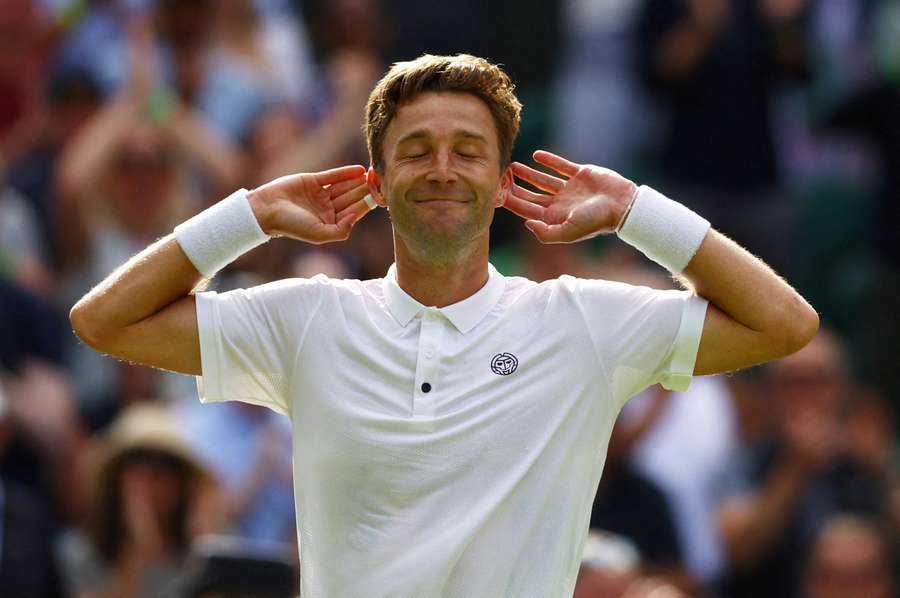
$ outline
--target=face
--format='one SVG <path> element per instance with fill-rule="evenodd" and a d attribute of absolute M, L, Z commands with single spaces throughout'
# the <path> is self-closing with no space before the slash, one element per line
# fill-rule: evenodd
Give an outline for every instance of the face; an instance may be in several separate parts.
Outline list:
<path fill-rule="evenodd" d="M 372 195 L 379 204 L 389 208 L 398 250 L 405 249 L 426 259 L 445 259 L 464 254 L 466 249 L 482 243 L 486 246 L 494 209 L 502 204 L 505 190 L 511 183 L 511 172 L 507 169 L 501 170 L 499 143 L 495 125 L 487 105 L 476 96 L 453 92 L 427 92 L 400 107 L 386 132 L 384 142 L 384 172 L 370 180 Z"/>
<path fill-rule="evenodd" d="M 117 217 L 128 229 L 136 230 L 156 224 L 176 181 L 176 169 L 173 155 L 163 142 L 158 131 L 150 127 L 139 127 L 130 133 L 112 164 L 111 197 Z"/>
<path fill-rule="evenodd" d="M 827 533 L 818 543 L 813 552 L 807 582 L 807 595 L 811 598 L 886 598 L 891 595 L 890 577 L 878 538 L 868 532 L 858 531 L 851 533 Z"/>
<path fill-rule="evenodd" d="M 151 510 L 161 516 L 170 515 L 179 503 L 184 472 L 184 467 L 176 457 L 150 450 L 138 450 L 125 458 L 123 462 L 120 481 L 121 491 L 126 500 L 131 499 L 145 501 Z"/>

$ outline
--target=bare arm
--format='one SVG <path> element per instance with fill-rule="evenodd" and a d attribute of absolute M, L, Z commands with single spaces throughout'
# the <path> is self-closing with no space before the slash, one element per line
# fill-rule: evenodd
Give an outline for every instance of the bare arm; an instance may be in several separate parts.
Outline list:
<path fill-rule="evenodd" d="M 121 266 L 75 304 L 70 313 L 70 320 L 77 335 L 87 344 L 98 351 L 141 364 L 188 374 L 201 375 L 201 364 L 195 300 L 192 292 L 203 278 L 187 257 L 173 235 L 168 235 L 150 246 Z M 352 226 L 369 210 L 363 199 L 367 191 L 363 166 L 349 166 L 313 174 L 298 174 L 278 179 L 251 192 L 249 196 L 251 206 L 263 230 L 270 234 L 285 235 L 312 243 L 323 243 L 348 238 Z"/>
<path fill-rule="evenodd" d="M 694 373 L 700 375 L 731 371 L 783 357 L 804 347 L 818 330 L 818 314 L 806 301 L 763 262 L 716 231 L 711 229 L 684 271 L 682 279 L 709 302 Z M 533 193 L 517 185 L 512 186 L 505 200 L 505 207 L 526 219 L 526 224 L 542 242 L 572 242 L 615 231 L 635 193 L 636 185 L 611 170 L 589 165 L 579 165 L 547 152 L 539 151 L 534 154 L 537 161 L 557 171 L 567 179 L 556 177 L 517 163 L 512 166 L 515 175 L 552 195 Z"/>
<path fill-rule="evenodd" d="M 717 231 L 710 230 L 697 252 L 684 271 L 682 279 L 700 295 L 710 301 L 707 312 L 694 372 L 696 376 L 730 371 L 759 364 L 791 354 L 806 345 L 817 332 L 819 323 L 818 314 L 797 292 L 763 262 Z"/>

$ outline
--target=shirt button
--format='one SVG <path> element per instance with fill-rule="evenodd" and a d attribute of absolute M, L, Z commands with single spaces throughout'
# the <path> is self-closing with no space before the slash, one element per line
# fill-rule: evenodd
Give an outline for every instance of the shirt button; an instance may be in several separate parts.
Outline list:
<path fill-rule="evenodd" d="M 431 383 L 425 382 L 421 385 L 421 388 L 422 392 L 426 393 L 430 392 L 431 388 L 432 388 L 430 384 Z"/>
<path fill-rule="evenodd" d="M 425 354 L 426 359 L 431 359 L 433 358 L 435 353 L 433 349 L 428 347 L 425 351 L 424 356 Z"/>

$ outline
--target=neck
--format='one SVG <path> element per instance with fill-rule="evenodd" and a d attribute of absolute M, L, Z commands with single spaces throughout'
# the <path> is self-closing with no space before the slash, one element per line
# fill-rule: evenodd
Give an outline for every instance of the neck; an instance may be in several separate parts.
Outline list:
<path fill-rule="evenodd" d="M 487 237 L 470 250 L 461 252 L 448 259 L 437 260 L 411 251 L 402 240 L 395 236 L 395 254 L 397 281 L 400 287 L 409 295 L 424 305 L 436 307 L 444 307 L 468 298 L 485 285 L 488 279 L 488 241 Z"/>

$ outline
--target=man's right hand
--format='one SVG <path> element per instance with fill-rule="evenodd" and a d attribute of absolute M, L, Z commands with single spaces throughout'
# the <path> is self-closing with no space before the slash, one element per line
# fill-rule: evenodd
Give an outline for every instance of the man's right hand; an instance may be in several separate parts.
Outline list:
<path fill-rule="evenodd" d="M 248 194 L 248 199 L 262 229 L 268 234 L 275 236 L 286 236 L 309 243 L 318 244 L 344 240 L 348 237 L 354 224 L 370 210 L 364 199 L 368 192 L 365 176 L 366 170 L 362 165 L 340 167 L 320 172 L 295 174 L 280 177 L 255 189 Z"/>

